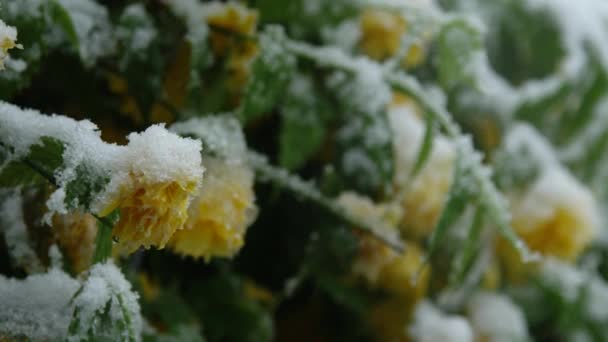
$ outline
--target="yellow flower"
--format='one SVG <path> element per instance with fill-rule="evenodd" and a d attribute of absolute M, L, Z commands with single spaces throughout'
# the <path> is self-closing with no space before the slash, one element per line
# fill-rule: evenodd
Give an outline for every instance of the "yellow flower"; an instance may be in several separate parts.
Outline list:
<path fill-rule="evenodd" d="M 380 301 L 373 306 L 369 314 L 369 322 L 372 329 L 377 338 L 382 341 L 408 341 L 405 328 L 418 301 L 425 296 L 429 280 L 429 266 L 422 266 L 423 258 L 423 250 L 414 243 L 407 243 L 404 254 L 399 254 L 384 243 L 369 235 L 361 233 L 357 235 L 359 239 L 359 249 L 354 261 L 352 272 L 372 288 L 386 292 L 388 297 Z M 371 218 L 377 221 L 387 223 L 387 228 L 395 226 L 401 219 L 401 209 L 392 203 L 376 204 L 368 198 L 360 196 L 354 193 L 346 192 L 338 197 L 337 202 L 354 216 L 361 218 Z"/>
<path fill-rule="evenodd" d="M 407 245 L 404 254 L 399 255 L 378 242 L 377 242 L 375 254 L 388 256 L 380 270 L 376 279 L 374 279 L 371 285 L 388 293 L 389 297 L 381 301 L 373 307 L 370 313 L 370 324 L 375 334 L 383 341 L 407 341 L 405 329 L 417 304 L 426 295 L 429 279 L 429 269 L 426 265 L 421 269 L 423 258 L 422 249 L 413 243 Z M 365 255 L 370 255 L 369 246 Z M 367 257 L 363 255 L 359 257 Z"/>
<path fill-rule="evenodd" d="M 71 263 L 74 272 L 79 273 L 87 269 L 91 263 L 95 247 L 95 240 L 97 232 L 97 221 L 91 214 L 85 213 L 70 213 L 62 215 L 54 215 L 52 223 L 53 231 L 57 239 L 58 243 Z"/>
<path fill-rule="evenodd" d="M 397 94 L 389 111 L 390 120 L 394 135 L 394 151 L 396 163 L 395 178 L 395 186 L 399 194 L 399 198 L 404 210 L 403 220 L 401 224 L 404 234 L 411 238 L 420 239 L 428 236 L 435 226 L 443 209 L 452 182 L 455 153 L 454 146 L 443 136 L 435 136 L 431 153 L 423 167 L 412 180 L 411 174 L 424 138 L 425 127 L 418 109 L 413 102 Z"/>
<path fill-rule="evenodd" d="M 17 30 L 13 27 L 7 25 L 0 19 L 0 70 L 4 70 L 4 61 L 8 56 L 8 50 L 15 48 L 21 48 L 22 45 L 16 44 L 17 36 Z"/>
<path fill-rule="evenodd" d="M 359 44 L 362 51 L 371 58 L 378 60 L 383 60 L 394 56 L 398 53 L 402 42 L 402 38 L 407 31 L 407 23 L 405 19 L 401 14 L 377 9 L 368 9 L 363 11 L 360 18 L 361 36 Z M 424 47 L 420 44 L 413 44 L 402 61 L 402 64 L 407 67 L 413 67 L 419 65 L 425 57 Z"/>
<path fill-rule="evenodd" d="M 237 3 L 229 3 L 225 4 L 215 3 L 211 3 L 208 8 L 207 22 L 212 28 L 209 38 L 212 50 L 216 56 L 229 58 L 227 68 L 229 73 L 228 88 L 234 92 L 239 90 L 246 84 L 249 73 L 249 66 L 258 52 L 258 48 L 255 42 L 246 38 L 251 36 L 255 33 L 258 19 L 258 15 L 257 11 L 249 9 Z"/>
<path fill-rule="evenodd" d="M 189 217 L 183 230 L 176 232 L 169 245 L 178 253 L 198 258 L 203 257 L 208 260 L 212 257 L 233 257 L 242 247 L 246 230 L 257 214 L 257 208 L 254 203 L 255 197 L 253 190 L 253 172 L 247 166 L 234 162 L 227 162 L 214 158 L 206 158 L 205 163 L 207 170 L 200 193 L 194 200 L 189 209 Z"/>
<path fill-rule="evenodd" d="M 543 255 L 554 257 L 563 261 L 574 262 L 581 253 L 590 243 L 596 235 L 599 216 L 595 202 L 590 191 L 581 184 L 565 170 L 558 166 L 547 168 L 532 185 L 523 194 L 511 194 L 510 199 L 512 214 L 512 225 L 517 234 L 527 245 L 530 249 Z M 501 239 L 498 243 L 498 250 L 507 268 L 508 275 L 512 280 L 516 280 L 526 273 L 535 269 L 535 265 L 531 265 L 522 263 L 519 254 L 511 248 L 507 242 Z"/>
<path fill-rule="evenodd" d="M 118 197 L 100 215 L 105 216 L 117 208 L 120 210 L 120 219 L 113 229 L 113 235 L 119 239 L 118 252 L 132 253 L 140 246 L 147 248 L 154 246 L 163 248 L 175 232 L 182 227 L 188 217 L 187 210 L 191 193 L 197 188 L 197 181 L 180 182 L 176 181 L 154 183 L 150 184 L 142 181 L 140 177 L 132 175 L 129 184 L 123 188 Z"/>

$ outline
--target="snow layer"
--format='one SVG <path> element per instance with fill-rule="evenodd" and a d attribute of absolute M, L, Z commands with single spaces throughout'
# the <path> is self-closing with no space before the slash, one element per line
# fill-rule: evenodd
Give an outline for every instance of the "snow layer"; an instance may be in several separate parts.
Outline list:
<path fill-rule="evenodd" d="M 63 340 L 66 336 L 71 317 L 71 309 L 69 305 L 70 298 L 75 294 L 79 286 L 78 282 L 59 269 L 52 269 L 48 273 L 30 276 L 23 280 L 11 279 L 0 275 L 0 324 L 0 335 L 6 335 L 15 337 L 26 336 L 31 340 L 56 341 Z"/>
<path fill-rule="evenodd" d="M 469 323 L 465 318 L 457 315 L 446 315 L 427 301 L 419 303 L 416 309 L 413 323 L 409 328 L 409 332 L 414 341 L 421 342 L 441 342 L 445 341 L 458 342 L 473 342 L 473 332 Z"/>

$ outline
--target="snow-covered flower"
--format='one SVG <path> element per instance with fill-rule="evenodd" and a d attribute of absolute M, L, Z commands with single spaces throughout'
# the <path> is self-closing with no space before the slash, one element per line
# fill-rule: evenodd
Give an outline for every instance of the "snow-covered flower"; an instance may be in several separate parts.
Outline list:
<path fill-rule="evenodd" d="M 92 260 L 95 247 L 95 240 L 97 232 L 97 221 L 92 214 L 77 212 L 60 215 L 54 215 L 52 222 L 52 228 L 58 243 L 70 261 L 73 269 L 76 273 L 80 273 L 89 267 Z"/>
<path fill-rule="evenodd" d="M 212 257 L 233 257 L 243 245 L 246 229 L 255 218 L 257 214 L 257 210 L 253 188 L 254 176 L 253 172 L 245 163 L 229 162 L 216 158 L 209 157 L 204 159 L 207 170 L 201 190 L 190 206 L 189 211 L 189 217 L 185 224 L 184 229 L 177 231 L 170 242 L 170 247 L 178 253 L 198 258 L 203 257 L 208 260 Z"/>
<path fill-rule="evenodd" d="M 423 301 L 417 306 L 412 324 L 407 329 L 412 339 L 418 342 L 442 342 L 446 341 L 457 342 L 474 342 L 474 337 L 470 323 L 464 317 L 456 315 L 448 315 L 444 313 L 427 301 Z"/>
<path fill-rule="evenodd" d="M 546 256 L 554 257 L 567 262 L 574 262 L 597 234 L 600 217 L 596 202 L 590 190 L 582 184 L 564 167 L 559 164 L 549 143 L 529 126 L 521 125 L 514 128 L 505 139 L 506 148 L 515 151 L 524 145 L 539 162 L 539 171 L 537 177 L 523 191 L 513 191 L 508 197 L 511 206 L 512 226 L 515 231 L 531 250 Z M 522 263 L 519 255 L 503 240 L 499 240 L 498 251 L 507 267 L 508 274 L 513 280 L 525 274 L 531 267 Z"/>
<path fill-rule="evenodd" d="M 598 212 L 591 192 L 564 169 L 551 169 L 544 172 L 528 191 L 521 196 L 517 196 L 511 200 L 514 229 L 532 250 L 562 259 L 571 261 L 575 260 L 595 236 L 598 222 Z"/>
<path fill-rule="evenodd" d="M 403 40 L 402 39 L 407 30 L 408 24 L 405 19 L 401 14 L 379 9 L 366 9 L 361 13 L 360 20 L 360 25 L 361 37 L 359 43 L 361 50 L 370 57 L 377 60 L 383 60 L 394 56 L 398 53 Z M 424 49 L 422 45 L 418 44 L 412 44 L 402 62 L 407 67 L 412 67 L 421 63 L 424 57 Z"/>
<path fill-rule="evenodd" d="M 0 19 L 0 70 L 4 70 L 4 62 L 8 55 L 8 50 L 15 48 L 20 48 L 20 44 L 16 44 L 17 38 L 17 30 L 13 27 L 9 26 Z"/>
<path fill-rule="evenodd" d="M 509 298 L 504 295 L 488 292 L 478 292 L 469 300 L 467 312 L 477 339 L 481 341 L 503 342 L 518 341 L 526 341 L 529 339 L 525 318 L 521 309 L 512 302 Z"/>
<path fill-rule="evenodd" d="M 407 98 L 396 96 L 389 111 L 389 116 L 394 138 L 393 147 L 396 162 L 395 173 L 395 184 L 397 189 L 403 193 L 402 204 L 404 211 L 404 218 L 402 224 L 405 234 L 414 238 L 422 238 L 426 236 L 433 230 L 442 211 L 452 182 L 455 156 L 455 147 L 445 137 L 436 135 L 433 142 L 432 150 L 425 164 L 415 177 L 411 178 L 412 170 L 415 166 L 417 157 L 424 140 L 425 125 L 420 116 L 419 111 L 413 102 Z"/>
<path fill-rule="evenodd" d="M 99 216 L 105 216 L 118 209 L 121 217 L 113 229 L 113 235 L 118 238 L 118 251 L 130 253 L 142 245 L 146 248 L 153 246 L 163 248 L 177 230 L 182 228 L 188 217 L 187 209 L 191 199 L 198 189 L 203 172 L 200 153 L 201 146 L 199 141 L 182 138 L 169 132 L 161 126 L 152 126 L 140 134 L 131 133 L 128 137 L 129 143 L 125 152 L 121 157 L 123 166 L 119 173 L 111 180 L 106 193 L 102 195 L 96 204 Z"/>

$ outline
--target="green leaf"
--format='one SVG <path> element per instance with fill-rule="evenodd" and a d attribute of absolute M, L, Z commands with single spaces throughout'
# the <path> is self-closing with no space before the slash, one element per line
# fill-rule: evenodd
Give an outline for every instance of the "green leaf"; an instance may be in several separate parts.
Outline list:
<path fill-rule="evenodd" d="M 483 207 L 479 206 L 476 211 L 466 239 L 464 245 L 458 255 L 453 261 L 449 282 L 453 286 L 460 284 L 465 279 L 466 273 L 470 268 L 474 261 L 480 245 L 480 238 L 484 222 L 484 211 Z"/>
<path fill-rule="evenodd" d="M 346 122 L 337 132 L 336 139 L 339 155 L 337 170 L 342 174 L 348 187 L 369 195 L 373 197 L 388 192 L 392 183 L 394 172 L 394 157 L 391 131 L 386 112 L 376 114 L 360 113 L 352 113 L 345 118 Z"/>
<path fill-rule="evenodd" d="M 95 245 L 95 249 L 93 257 L 92 264 L 104 262 L 112 256 L 112 228 L 114 227 L 108 225 L 108 222 L 112 222 L 116 220 L 110 219 L 108 220 L 98 220 L 97 225 L 98 229 L 96 237 Z M 118 210 L 109 215 L 118 218 Z"/>
<path fill-rule="evenodd" d="M 49 182 L 54 183 L 54 172 L 61 167 L 63 162 L 63 152 L 64 148 L 62 143 L 54 138 L 46 137 L 41 137 L 41 144 L 31 146 L 28 155 L 22 158 L 10 162 L 0 170 L 0 187 L 8 187 L 27 186 L 43 184 Z M 6 146 L 0 145 L 0 161 L 10 156 L 10 151 Z"/>
<path fill-rule="evenodd" d="M 185 295 L 188 302 L 200 318 L 205 330 L 205 336 L 210 341 L 231 341 L 258 342 L 271 341 L 274 334 L 273 321 L 269 311 L 256 301 L 246 296 L 243 279 L 235 274 L 224 272 L 201 281 L 193 281 L 189 283 Z"/>
<path fill-rule="evenodd" d="M 109 181 L 109 178 L 100 176 L 86 164 L 81 164 L 76 167 L 75 171 L 76 175 L 75 179 L 68 183 L 65 188 L 66 190 L 65 203 L 71 207 L 81 207 L 88 210 L 98 194 L 103 191 L 106 185 Z"/>
<path fill-rule="evenodd" d="M 79 38 L 70 14 L 67 11 L 57 0 L 51 0 L 49 3 L 49 10 L 50 16 L 52 21 L 58 25 L 67 35 L 69 41 L 76 50 L 80 49 L 79 48 Z"/>
<path fill-rule="evenodd" d="M 285 49 L 283 44 L 286 38 L 284 33 L 281 27 L 271 26 L 259 35 L 259 53 L 252 66 L 248 83 L 244 91 L 241 105 L 238 111 L 238 115 L 242 122 L 246 123 L 269 113 L 276 104 L 284 92 L 285 86 L 293 74 L 295 65 L 295 57 Z"/>
<path fill-rule="evenodd" d="M 428 260 L 434 256 L 439 246 L 447 232 L 449 227 L 457 221 L 464 212 L 472 195 L 469 188 L 471 181 L 468 175 L 466 166 L 462 156 L 458 155 L 454 173 L 453 182 L 450 188 L 447 201 L 438 222 L 429 239 L 426 259 Z"/>
<path fill-rule="evenodd" d="M 442 27 L 438 36 L 438 65 L 439 80 L 443 87 L 447 89 L 452 88 L 460 84 L 473 85 L 474 80 L 470 66 L 475 55 L 480 52 L 483 47 L 483 41 L 481 36 L 476 28 L 466 21 L 461 19 L 457 19 L 449 22 Z"/>
<path fill-rule="evenodd" d="M 287 92 L 285 102 L 281 108 L 281 125 L 279 139 L 279 164 L 289 170 L 296 169 L 303 165 L 319 148 L 325 139 L 327 120 L 330 113 L 329 105 L 315 87 L 313 80 L 309 77 L 302 75 L 293 78 Z"/>
<path fill-rule="evenodd" d="M 416 176 L 422 168 L 430 155 L 432 151 L 435 129 L 435 119 L 433 115 L 426 115 L 426 127 L 425 132 L 422 143 L 419 150 L 417 155 L 415 164 L 411 172 L 411 176 L 412 178 Z"/>

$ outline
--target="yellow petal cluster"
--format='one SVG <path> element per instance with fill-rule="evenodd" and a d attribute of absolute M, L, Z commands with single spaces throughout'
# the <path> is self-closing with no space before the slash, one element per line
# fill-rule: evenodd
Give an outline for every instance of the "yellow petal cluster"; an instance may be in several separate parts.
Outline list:
<path fill-rule="evenodd" d="M 97 232 L 97 220 L 91 214 L 75 212 L 72 213 L 54 216 L 52 222 L 52 228 L 58 243 L 69 260 L 75 273 L 79 273 L 87 269 L 91 264 L 95 248 L 95 240 Z"/>
<path fill-rule="evenodd" d="M 393 341 L 406 341 L 405 328 L 418 301 L 425 296 L 429 279 L 429 268 L 423 265 L 423 251 L 416 243 L 407 243 L 404 254 L 399 254 L 382 242 L 366 234 L 359 234 L 359 249 L 353 265 L 353 273 L 361 278 L 369 287 L 389 293 L 389 297 L 373 306 L 369 315 L 370 325 L 380 340 Z M 341 205 L 349 210 L 356 217 L 369 217 L 389 224 L 393 227 L 401 218 L 401 211 L 390 204 L 375 204 L 368 198 L 347 192 L 340 195 L 337 200 Z"/>
<path fill-rule="evenodd" d="M 391 296 L 372 307 L 370 314 L 370 323 L 374 331 L 382 341 L 407 341 L 407 336 L 404 328 L 410 320 L 417 303 L 426 295 L 429 279 L 430 269 L 425 265 L 421 270 L 423 259 L 423 250 L 414 243 L 407 244 L 405 253 L 399 255 L 392 251 L 384 251 L 387 247 L 378 243 L 376 253 L 381 254 L 393 254 L 380 270 L 378 276 L 372 284 L 373 287 L 386 291 Z"/>
<path fill-rule="evenodd" d="M 258 51 L 258 47 L 254 41 L 247 38 L 253 36 L 256 30 L 258 19 L 258 12 L 237 3 L 230 2 L 225 4 L 217 3 L 213 3 L 208 6 L 206 21 L 212 27 L 209 38 L 210 44 L 213 51 L 216 56 L 229 58 L 226 66 L 229 74 L 228 85 L 229 89 L 237 91 L 245 85 L 248 79 L 250 62 L 252 62 Z"/>
<path fill-rule="evenodd" d="M 182 230 L 176 232 L 170 243 L 171 248 L 180 254 L 208 260 L 212 257 L 233 257 L 242 247 L 246 230 L 257 214 L 257 210 L 253 188 L 254 176 L 252 170 L 243 164 L 227 162 L 216 158 L 205 158 L 205 164 L 207 169 L 201 190 L 190 206 L 189 211 L 189 217 Z"/>
<path fill-rule="evenodd" d="M 407 23 L 404 17 L 400 14 L 378 9 L 365 9 L 360 16 L 360 21 L 361 37 L 359 43 L 359 47 L 365 54 L 374 59 L 379 60 L 383 60 L 395 56 L 398 52 L 404 35 L 407 31 Z M 413 44 L 402 61 L 402 64 L 407 67 L 413 67 L 421 63 L 425 55 L 423 46 L 419 44 Z"/>
<path fill-rule="evenodd" d="M 175 232 L 182 228 L 188 216 L 187 211 L 191 193 L 197 189 L 197 181 L 175 181 L 152 183 L 148 183 L 142 180 L 143 177 L 131 174 L 131 180 L 121 190 L 119 195 L 115 197 L 113 201 L 100 215 L 105 216 L 117 208 L 120 212 L 120 218 L 113 230 L 113 235 L 118 239 L 117 252 L 122 253 L 131 253 L 141 246 L 148 248 L 152 246 L 163 248 Z"/>
<path fill-rule="evenodd" d="M 17 30 L 13 27 L 7 25 L 0 19 L 0 70 L 4 70 L 4 61 L 8 56 L 8 50 L 16 47 L 20 49 L 20 45 L 16 44 L 17 36 Z"/>

